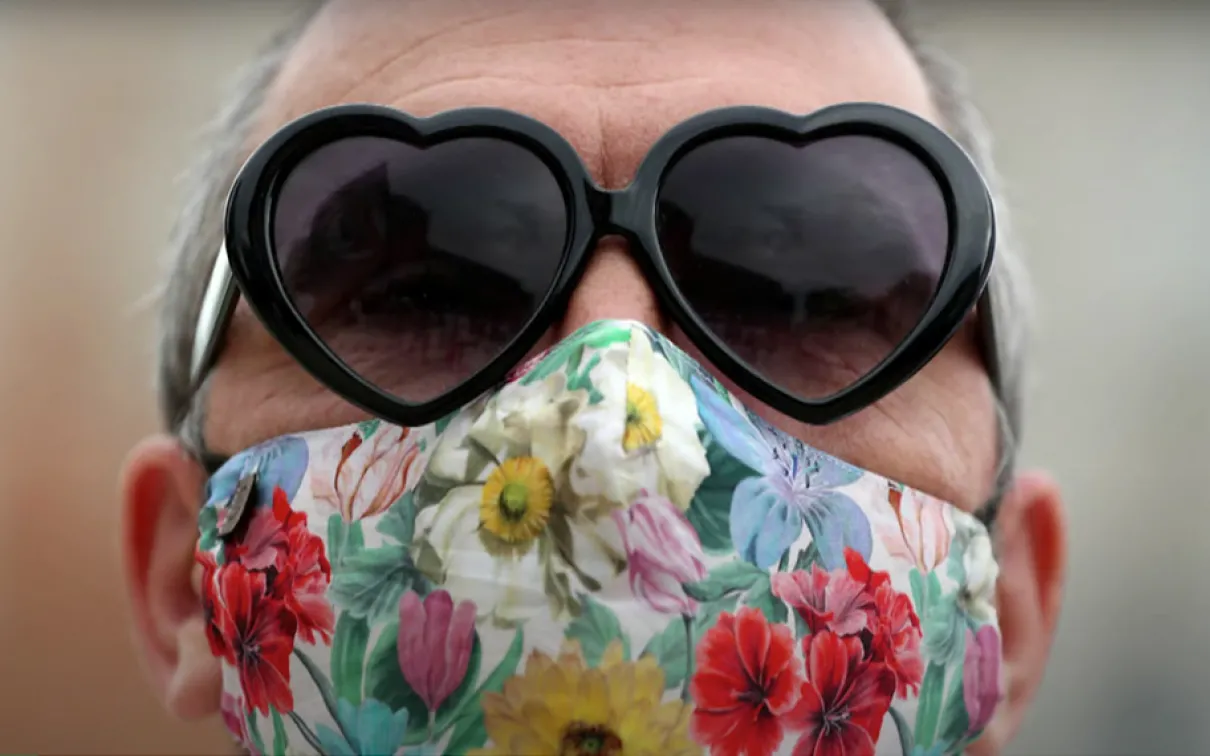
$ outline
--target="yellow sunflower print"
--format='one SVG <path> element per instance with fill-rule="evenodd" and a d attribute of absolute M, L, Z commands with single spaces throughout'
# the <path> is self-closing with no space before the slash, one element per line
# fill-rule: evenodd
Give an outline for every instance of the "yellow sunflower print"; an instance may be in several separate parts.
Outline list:
<path fill-rule="evenodd" d="M 567 642 L 556 660 L 538 650 L 530 653 L 524 673 L 506 680 L 501 693 L 485 693 L 482 702 L 490 747 L 471 752 L 480 756 L 514 756 L 518 754 L 540 754 L 554 756 L 688 756 L 704 753 L 687 734 L 692 707 L 680 701 L 663 702 L 665 676 L 655 659 L 647 655 L 634 662 L 624 661 L 622 644 L 615 640 L 606 650 L 597 669 L 587 667 L 577 642 Z"/>
<path fill-rule="evenodd" d="M 538 537 L 546 528 L 554 498 L 554 485 L 550 471 L 542 461 L 533 457 L 518 457 L 504 460 L 490 475 L 483 488 L 480 506 L 480 521 L 484 529 L 509 544 L 524 544 Z"/>

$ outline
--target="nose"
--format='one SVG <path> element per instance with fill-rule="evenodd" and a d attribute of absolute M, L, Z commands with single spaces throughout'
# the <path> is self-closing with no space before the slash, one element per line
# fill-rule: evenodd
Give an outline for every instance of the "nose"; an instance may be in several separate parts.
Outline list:
<path fill-rule="evenodd" d="M 618 319 L 639 321 L 658 331 L 667 333 L 656 295 L 632 257 L 628 254 L 623 240 L 611 237 L 603 240 L 593 252 L 584 273 L 570 299 L 563 319 L 558 328 L 558 337 L 562 338 L 591 322 L 607 319 Z"/>

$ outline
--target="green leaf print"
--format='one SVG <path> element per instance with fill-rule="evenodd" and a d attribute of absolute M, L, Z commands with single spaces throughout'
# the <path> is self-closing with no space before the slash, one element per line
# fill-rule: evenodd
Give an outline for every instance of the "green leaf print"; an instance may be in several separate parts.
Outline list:
<path fill-rule="evenodd" d="M 710 473 L 698 489 L 686 514 L 689 521 L 696 531 L 704 548 L 708 553 L 725 554 L 734 552 L 730 531 L 730 514 L 734 491 L 740 482 L 755 475 L 753 471 L 731 455 L 711 438 L 707 432 L 703 431 L 699 434 L 705 448 Z"/>
<path fill-rule="evenodd" d="M 364 684 L 365 697 L 381 701 L 396 713 L 404 709 L 408 711 L 408 739 L 412 744 L 424 742 L 427 738 L 429 713 L 424 702 L 414 691 L 403 676 L 399 663 L 398 650 L 398 619 L 385 625 L 367 661 Z"/>
<path fill-rule="evenodd" d="M 293 652 L 294 657 L 298 659 L 303 665 L 319 693 L 325 707 L 333 719 L 339 723 L 342 721 L 339 714 L 340 707 L 330 681 L 316 663 L 301 650 L 296 647 Z M 300 724 L 300 729 L 306 732 L 305 728 Z"/>
<path fill-rule="evenodd" d="M 482 747 L 487 742 L 487 734 L 481 700 L 485 693 L 499 693 L 506 681 L 515 675 L 522 658 L 524 646 L 523 629 L 518 629 L 510 646 L 499 663 L 474 694 L 466 699 L 461 712 L 453 718 L 453 730 L 443 752 L 448 756 L 455 756 L 463 754 L 470 750 Z"/>
<path fill-rule="evenodd" d="M 800 552 L 794 564 L 793 571 L 811 571 L 814 565 L 819 565 L 821 569 L 826 569 L 823 564 L 822 557 L 815 543 L 811 542 L 804 550 Z"/>
<path fill-rule="evenodd" d="M 938 730 L 937 740 L 950 743 L 957 743 L 965 737 L 970 727 L 969 716 L 966 709 L 962 671 L 960 668 L 955 668 L 951 678 L 948 695 L 940 716 L 940 724 Z"/>
<path fill-rule="evenodd" d="M 567 361 L 567 371 L 569 375 L 577 373 L 583 360 L 584 346 L 581 344 L 570 350 Z"/>
<path fill-rule="evenodd" d="M 283 720 L 276 709 L 271 709 L 274 736 L 273 741 L 273 752 L 274 756 L 285 756 L 288 749 L 288 739 Z"/>
<path fill-rule="evenodd" d="M 257 718 L 257 711 L 251 708 L 247 713 L 246 720 L 248 733 L 256 752 L 261 754 L 265 753 L 265 748 L 262 737 L 260 733 Z"/>
<path fill-rule="evenodd" d="M 348 614 L 341 614 L 337 620 L 334 632 L 331 655 L 332 680 L 335 696 L 356 706 L 360 705 L 362 698 L 362 687 L 366 653 L 369 636 L 369 626 L 365 620 Z"/>
<path fill-rule="evenodd" d="M 413 495 L 410 491 L 392 504 L 382 516 L 376 527 L 377 532 L 394 540 L 404 546 L 410 546 L 414 536 L 415 510 L 413 499 Z"/>
<path fill-rule="evenodd" d="M 770 623 L 777 624 L 787 624 L 789 616 L 786 604 L 772 593 L 771 580 L 767 574 L 762 573 L 761 577 L 746 594 L 743 601 L 744 605 L 759 609 Z"/>
<path fill-rule="evenodd" d="M 582 594 L 580 598 L 582 605 L 581 613 L 566 627 L 565 638 L 578 640 L 586 663 L 589 667 L 597 667 L 606 649 L 613 640 L 621 640 L 625 658 L 630 659 L 629 639 L 622 630 L 620 623 L 615 613 L 608 607 L 594 600 L 587 594 Z"/>
<path fill-rule="evenodd" d="M 946 666 L 930 662 L 921 685 L 915 726 L 916 745 L 927 749 L 934 743 L 944 692 Z"/>
<path fill-rule="evenodd" d="M 520 382 L 526 385 L 542 380 L 569 365 L 569 373 L 575 373 L 583 357 L 585 347 L 600 349 L 614 344 L 628 341 L 631 336 L 630 326 L 609 322 L 601 322 L 588 325 L 552 349 Z M 581 372 L 581 377 L 590 371 L 586 369 Z"/>
<path fill-rule="evenodd" d="M 913 604 L 916 606 L 919 619 L 923 622 L 926 618 L 927 612 L 927 603 L 928 589 L 924 577 L 918 569 L 914 568 L 909 572 L 909 585 Z"/>
<path fill-rule="evenodd" d="M 397 614 L 400 598 L 410 588 L 422 597 L 428 594 L 429 582 L 417 569 L 406 549 L 397 545 L 360 551 L 343 559 L 341 571 L 334 574 L 328 593 L 332 602 L 357 618 L 364 619 L 371 625 L 387 621 Z"/>
<path fill-rule="evenodd" d="M 380 427 L 382 421 L 378 419 L 371 419 L 358 423 L 357 430 L 363 441 L 369 440 L 377 431 Z"/>
<path fill-rule="evenodd" d="M 524 376 L 518 381 L 522 385 L 529 385 L 547 378 L 563 367 L 570 361 L 573 350 L 556 347 Z M 582 347 L 578 350 L 582 353 Z"/>
<path fill-rule="evenodd" d="M 584 346 L 599 349 L 604 348 L 616 343 L 630 342 L 632 334 L 632 325 L 613 321 L 600 321 L 584 327 L 578 333 L 580 337 L 575 339 Z"/>
<path fill-rule="evenodd" d="M 716 624 L 721 613 L 726 612 L 733 612 L 738 602 L 738 595 L 732 595 L 715 602 L 702 605 L 693 620 L 692 629 L 692 647 L 688 647 L 683 618 L 679 616 L 672 619 L 664 630 L 652 638 L 640 655 L 652 655 L 665 673 L 665 689 L 671 689 L 683 684 L 689 669 L 689 662 L 705 633 Z"/>
<path fill-rule="evenodd" d="M 889 709 L 889 713 L 895 725 L 900 743 L 903 756 L 912 756 L 915 746 L 914 737 L 910 725 L 906 720 L 902 713 L 893 706 Z"/>
<path fill-rule="evenodd" d="M 935 663 L 961 665 L 964 656 L 966 636 L 966 617 L 960 608 L 956 592 L 945 592 L 936 571 L 932 571 L 923 580 L 923 599 L 918 608 L 924 638 L 923 649 L 927 657 Z M 916 590 L 913 584 L 914 595 Z"/>
<path fill-rule="evenodd" d="M 592 373 L 601 361 L 601 354 L 595 354 L 579 373 L 569 373 L 569 379 L 567 385 L 567 391 L 583 390 L 589 394 L 589 404 L 598 404 L 605 397 L 595 387 L 591 379 Z"/>
<path fill-rule="evenodd" d="M 357 553 L 364 548 L 364 537 L 361 522 L 346 523 L 340 514 L 334 514 L 329 517 L 327 528 L 328 556 L 330 563 L 334 569 L 342 565 L 345 558 L 349 555 Z"/>
<path fill-rule="evenodd" d="M 440 436 L 457 414 L 457 412 L 453 412 L 437 420 L 434 425 L 434 432 L 436 436 Z"/>
<path fill-rule="evenodd" d="M 700 602 L 713 602 L 731 594 L 747 590 L 758 584 L 762 579 L 768 584 L 768 577 L 765 571 L 747 562 L 738 560 L 726 563 L 712 570 L 705 580 L 683 584 L 683 588 L 688 596 Z"/>
<path fill-rule="evenodd" d="M 204 506 L 199 513 L 199 531 L 200 535 L 198 547 L 199 551 L 208 552 L 213 550 L 217 543 L 217 524 L 218 512 L 215 506 Z"/>

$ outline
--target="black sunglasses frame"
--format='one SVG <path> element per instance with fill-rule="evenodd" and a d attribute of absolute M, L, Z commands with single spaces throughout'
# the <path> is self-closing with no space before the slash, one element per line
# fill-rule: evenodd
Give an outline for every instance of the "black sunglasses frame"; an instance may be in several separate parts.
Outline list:
<path fill-rule="evenodd" d="M 294 359 L 331 390 L 375 416 L 406 427 L 431 423 L 471 402 L 500 382 L 532 349 L 565 308 L 599 239 L 611 235 L 622 236 L 665 310 L 709 361 L 743 390 L 775 410 L 812 425 L 829 424 L 869 406 L 907 381 L 942 349 L 975 307 L 981 304 L 982 346 L 993 386 L 998 389 L 998 359 L 985 289 L 995 249 L 995 211 L 985 183 L 967 154 L 941 130 L 913 114 L 881 104 L 855 103 L 833 106 L 803 116 L 761 107 L 728 107 L 707 112 L 676 125 L 649 150 L 630 185 L 620 190 L 600 189 L 572 146 L 553 129 L 523 114 L 495 108 L 466 108 L 422 118 L 376 104 L 342 105 L 313 112 L 285 126 L 257 149 L 241 170 L 229 194 L 226 223 L 226 259 L 217 262 L 195 343 L 194 382 L 200 382 L 213 363 L 241 292 L 256 315 Z M 529 150 L 547 164 L 563 191 L 567 212 L 567 235 L 561 263 L 553 282 L 527 323 L 493 360 L 443 395 L 422 403 L 409 403 L 366 381 L 323 342 L 294 305 L 283 282 L 273 247 L 273 222 L 277 197 L 283 182 L 304 158 L 328 143 L 352 136 L 380 136 L 422 147 L 469 136 L 505 139 Z M 656 204 L 663 178 L 680 157 L 703 143 L 734 136 L 765 137 L 797 144 L 853 134 L 879 138 L 910 152 L 930 171 L 942 193 L 948 213 L 949 248 L 937 290 L 919 323 L 885 359 L 851 386 L 827 398 L 810 400 L 793 395 L 753 370 L 709 330 L 681 294 L 659 251 Z"/>

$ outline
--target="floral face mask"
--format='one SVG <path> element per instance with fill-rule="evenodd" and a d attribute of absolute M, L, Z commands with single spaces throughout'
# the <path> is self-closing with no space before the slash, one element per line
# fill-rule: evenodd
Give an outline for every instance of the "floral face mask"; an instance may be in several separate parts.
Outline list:
<path fill-rule="evenodd" d="M 373 420 L 348 427 L 279 438 L 235 456 L 211 479 L 200 519 L 200 552 L 209 643 L 223 664 L 223 714 L 232 733 L 253 753 L 570 755 L 787 754 L 942 754 L 962 751 L 987 725 L 1000 698 L 1000 640 L 992 597 L 997 573 L 988 535 L 980 522 L 946 503 L 816 451 L 755 417 L 687 355 L 643 325 L 608 320 L 588 326 L 521 369 L 495 392 L 437 423 L 409 430 Z"/>

